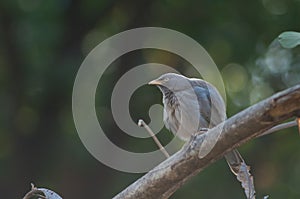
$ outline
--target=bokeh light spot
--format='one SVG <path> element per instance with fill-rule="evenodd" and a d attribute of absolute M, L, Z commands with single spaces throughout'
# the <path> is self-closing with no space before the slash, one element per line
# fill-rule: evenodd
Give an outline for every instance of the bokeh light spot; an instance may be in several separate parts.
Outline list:
<path fill-rule="evenodd" d="M 227 91 L 230 92 L 238 92 L 244 89 L 248 81 L 248 76 L 247 72 L 244 68 L 244 67 L 238 64 L 235 63 L 231 63 L 229 64 L 223 68 L 222 73 L 222 75 L 224 79 Z"/>

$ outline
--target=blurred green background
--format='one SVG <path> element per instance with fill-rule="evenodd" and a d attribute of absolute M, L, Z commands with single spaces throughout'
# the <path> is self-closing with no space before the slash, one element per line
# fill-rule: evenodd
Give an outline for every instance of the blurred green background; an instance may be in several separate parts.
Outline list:
<path fill-rule="evenodd" d="M 54 190 L 65 198 L 111 198 L 142 175 L 120 172 L 103 165 L 91 156 L 81 142 L 74 126 L 71 107 L 72 103 L 72 88 L 77 71 L 85 57 L 95 46 L 105 39 L 124 30 L 146 26 L 156 26 L 173 29 L 188 35 L 200 43 L 209 53 L 222 73 L 227 91 L 227 100 L 228 116 L 232 115 L 278 91 L 300 82 L 300 49 L 284 50 L 273 40 L 282 32 L 288 30 L 300 31 L 300 0 L 225 1 L 217 0 L 212 1 L 146 0 L 129 1 L 107 0 L 96 1 L 62 0 L 2 0 L 0 5 L 0 198 L 22 198 L 30 188 L 30 183 L 34 182 L 38 187 L 47 187 Z M 259 198 L 269 193 L 271 199 L 282 198 L 300 198 L 300 140 L 295 127 L 276 134 L 257 139 L 240 147 L 240 151 L 251 168 Z M 105 120 L 100 122 L 112 141 L 123 148 L 134 151 L 151 151 L 157 149 L 151 139 L 133 139 L 119 129 L 114 122 L 111 114 L 110 99 L 112 89 L 119 77 L 134 66 L 152 61 L 169 65 L 174 67 L 186 75 L 199 77 L 187 63 L 170 53 L 152 50 L 130 52 L 111 65 L 103 77 L 101 88 L 98 89 L 96 107 L 98 112 L 105 116 Z M 228 168 L 224 160 L 220 160 L 195 177 L 174 194 L 171 198 L 244 198 L 243 190 Z M 144 86 L 137 90 L 130 103 L 130 111 L 134 120 L 142 117 L 149 122 L 148 109 L 152 104 L 161 102 L 161 95 L 158 89 Z M 173 137 L 165 128 L 158 136 L 165 144 Z"/>

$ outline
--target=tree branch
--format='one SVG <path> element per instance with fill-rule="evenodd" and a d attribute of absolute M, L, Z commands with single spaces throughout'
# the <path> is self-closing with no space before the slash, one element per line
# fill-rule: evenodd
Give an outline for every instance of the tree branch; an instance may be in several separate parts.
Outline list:
<path fill-rule="evenodd" d="M 289 118 L 300 116 L 300 84 L 278 93 L 252 106 L 230 118 L 223 123 L 209 130 L 206 134 L 196 135 L 191 137 L 190 141 L 186 143 L 182 149 L 143 176 L 120 193 L 114 197 L 114 199 L 155 198 L 168 198 L 189 179 L 197 174 L 205 168 L 222 157 L 227 152 L 262 134 L 267 130 Z M 214 138 L 218 138 L 211 151 L 203 158 L 198 158 L 199 149 L 211 148 L 211 143 L 206 141 Z M 223 126 L 224 124 L 221 135 L 218 130 Z"/>

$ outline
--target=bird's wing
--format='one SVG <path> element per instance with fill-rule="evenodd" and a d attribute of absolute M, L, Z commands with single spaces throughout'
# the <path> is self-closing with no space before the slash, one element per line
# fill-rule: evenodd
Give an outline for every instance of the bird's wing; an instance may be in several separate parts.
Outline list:
<path fill-rule="evenodd" d="M 206 121 L 207 125 L 209 125 L 211 116 L 211 101 L 209 93 L 207 89 L 199 86 L 193 86 L 193 89 L 198 99 L 198 103 L 200 111 L 200 117 L 201 117 Z M 202 126 L 202 128 L 208 128 L 208 126 Z"/>
<path fill-rule="evenodd" d="M 212 127 L 218 124 L 226 119 L 226 107 L 223 98 L 215 87 L 209 83 L 203 80 L 199 79 L 192 78 L 191 77 L 190 82 L 198 98 L 200 110 L 201 113 L 205 119 L 208 118 L 207 122 L 208 121 L 212 121 L 210 123 L 210 127 Z"/>

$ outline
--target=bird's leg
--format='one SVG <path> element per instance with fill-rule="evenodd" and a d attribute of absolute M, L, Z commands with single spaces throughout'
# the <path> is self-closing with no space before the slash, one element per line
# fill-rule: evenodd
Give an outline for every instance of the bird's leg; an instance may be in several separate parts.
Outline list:
<path fill-rule="evenodd" d="M 197 135 L 200 135 L 205 133 L 210 129 L 208 128 L 200 128 L 199 131 L 198 131 L 190 136 L 193 138 L 197 137 Z M 192 140 L 191 138 L 190 140 Z"/>
<path fill-rule="evenodd" d="M 195 132 L 197 133 L 192 134 L 192 137 L 197 137 L 195 136 L 200 135 L 205 133 L 210 129 L 208 128 L 200 128 L 199 131 Z"/>

